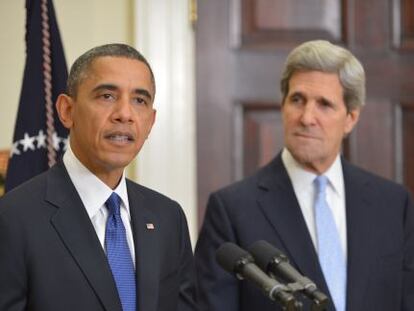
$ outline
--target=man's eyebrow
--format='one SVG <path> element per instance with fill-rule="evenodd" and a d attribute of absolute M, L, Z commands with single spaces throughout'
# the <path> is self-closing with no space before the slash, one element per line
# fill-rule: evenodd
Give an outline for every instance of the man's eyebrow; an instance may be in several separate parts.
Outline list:
<path fill-rule="evenodd" d="M 146 97 L 150 100 L 152 100 L 152 97 L 149 91 L 145 89 L 138 88 L 133 91 L 134 94 L 142 95 Z"/>
<path fill-rule="evenodd" d="M 118 87 L 116 85 L 112 84 L 101 84 L 97 86 L 91 91 L 93 92 L 97 92 L 103 90 L 107 90 L 114 91 L 118 90 Z"/>
<path fill-rule="evenodd" d="M 321 97 L 318 99 L 321 103 L 326 104 L 333 106 L 334 106 L 334 104 L 335 102 L 328 98 L 324 97 Z"/>
<path fill-rule="evenodd" d="M 296 96 L 299 96 L 303 98 L 306 96 L 302 93 L 304 92 L 299 91 L 295 91 L 289 95 L 289 98 Z"/>
<path fill-rule="evenodd" d="M 99 91 L 106 90 L 112 91 L 116 91 L 120 88 L 113 84 L 101 84 L 97 86 L 91 91 L 94 92 L 94 93 Z M 145 89 L 137 88 L 138 89 L 134 89 L 133 92 L 135 94 L 142 95 L 146 97 L 150 100 L 152 100 L 152 97 L 149 91 Z"/>

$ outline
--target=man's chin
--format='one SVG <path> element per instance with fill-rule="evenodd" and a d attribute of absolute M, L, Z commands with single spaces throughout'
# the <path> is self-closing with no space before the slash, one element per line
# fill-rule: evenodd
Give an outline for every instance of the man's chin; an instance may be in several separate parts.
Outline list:
<path fill-rule="evenodd" d="M 122 170 L 126 167 L 133 161 L 134 157 L 125 155 L 123 154 L 114 154 L 116 155 L 111 155 L 106 157 L 103 159 L 101 159 L 101 163 L 106 167 L 106 169 L 111 171 Z"/>
<path fill-rule="evenodd" d="M 110 162 L 110 168 L 111 166 L 114 170 L 119 169 L 125 169 L 132 161 L 132 159 L 117 159 Z"/>
<path fill-rule="evenodd" d="M 317 162 L 317 160 L 321 158 L 321 157 L 320 153 L 313 149 L 307 148 L 302 148 L 299 150 L 295 150 L 291 151 L 291 153 L 294 159 L 300 164 L 304 166 L 307 166 L 315 162 Z"/>

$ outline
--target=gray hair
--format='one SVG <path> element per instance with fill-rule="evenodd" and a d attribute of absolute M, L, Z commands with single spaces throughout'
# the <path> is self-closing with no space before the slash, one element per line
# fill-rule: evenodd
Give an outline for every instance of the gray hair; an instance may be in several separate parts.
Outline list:
<path fill-rule="evenodd" d="M 365 104 L 365 73 L 361 64 L 351 52 L 341 47 L 322 40 L 316 40 L 303 43 L 294 49 L 289 55 L 286 61 L 280 84 L 284 100 L 289 91 L 289 80 L 296 71 L 318 71 L 332 73 L 337 73 L 344 92 L 344 101 L 348 111 L 360 108 Z"/>
<path fill-rule="evenodd" d="M 147 66 L 151 74 L 151 78 L 154 88 L 155 93 L 155 80 L 153 72 L 148 62 L 142 54 L 132 47 L 125 44 L 114 43 L 112 44 L 108 44 L 95 47 L 89 50 L 83 54 L 78 58 L 76 60 L 72 66 L 68 77 L 66 89 L 66 94 L 72 97 L 76 98 L 79 85 L 85 77 L 93 61 L 98 58 L 107 56 L 114 57 L 120 57 L 124 58 L 133 59 L 142 62 Z"/>

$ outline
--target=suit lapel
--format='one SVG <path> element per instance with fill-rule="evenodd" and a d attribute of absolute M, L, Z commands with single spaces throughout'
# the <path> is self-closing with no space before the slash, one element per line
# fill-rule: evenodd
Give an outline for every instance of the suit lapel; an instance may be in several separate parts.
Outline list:
<path fill-rule="evenodd" d="M 365 290 L 367 286 L 372 265 L 374 261 L 375 251 L 374 246 L 376 225 L 375 224 L 375 206 L 370 202 L 369 198 L 375 196 L 375 194 L 370 194 L 369 184 L 366 179 L 366 176 L 358 171 L 343 160 L 343 165 L 346 199 L 348 255 L 347 309 L 352 310 L 359 310 L 363 304 L 363 299 Z"/>
<path fill-rule="evenodd" d="M 268 220 L 274 228 L 288 253 L 289 260 L 294 263 L 302 274 L 308 277 L 316 283 L 323 292 L 328 293 L 327 287 L 320 267 L 317 255 L 306 224 L 290 180 L 281 159 L 280 154 L 264 171 L 259 181 L 259 187 L 261 191 L 258 198 L 258 202 Z"/>
<path fill-rule="evenodd" d="M 134 185 L 128 181 L 127 184 L 133 231 L 135 248 L 136 265 L 137 275 L 137 296 L 138 310 L 155 311 L 157 307 L 160 266 L 159 261 L 160 254 L 158 250 L 160 243 L 158 242 L 159 236 L 160 224 L 155 214 L 151 212 L 148 207 L 152 205 L 139 190 L 138 186 Z"/>
<path fill-rule="evenodd" d="M 114 281 L 104 252 L 92 224 L 80 198 L 67 173 L 62 162 L 59 162 L 56 166 L 51 169 L 47 181 L 47 186 L 46 201 L 54 205 L 58 208 L 56 212 L 51 219 L 51 223 L 57 232 L 63 243 L 68 250 L 99 299 L 104 308 L 109 311 L 117 310 L 121 310 L 121 307 Z"/>
<path fill-rule="evenodd" d="M 288 257 L 295 263 L 301 273 L 313 280 L 323 292 L 329 294 L 319 263 L 318 258 L 294 192 L 293 187 L 279 155 L 269 166 L 262 171 L 258 185 L 261 191 L 258 197 L 258 202 L 266 217 L 275 229 L 288 253 Z M 374 246 L 376 225 L 372 215 L 375 215 L 375 207 L 369 198 L 375 197 L 370 188 L 366 176 L 342 159 L 344 176 L 346 201 L 348 265 L 347 280 L 347 310 L 358 310 L 363 304 L 364 293 L 367 287 L 372 264 L 375 254 Z"/>

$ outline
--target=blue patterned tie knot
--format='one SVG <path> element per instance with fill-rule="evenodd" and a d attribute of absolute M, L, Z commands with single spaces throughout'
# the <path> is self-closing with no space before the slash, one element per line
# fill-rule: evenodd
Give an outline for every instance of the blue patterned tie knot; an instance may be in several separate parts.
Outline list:
<path fill-rule="evenodd" d="M 107 200 L 105 204 L 109 211 L 109 217 L 112 217 L 113 215 L 120 216 L 120 207 L 121 199 L 114 191 L 109 198 Z"/>
<path fill-rule="evenodd" d="M 334 304 L 337 311 L 346 311 L 346 261 L 345 256 L 341 247 L 340 238 L 336 224 L 331 210 L 326 200 L 326 192 L 328 181 L 327 176 L 319 176 L 315 179 L 316 191 L 316 196 L 314 208 L 318 245 L 318 255 L 320 264 Z"/>
<path fill-rule="evenodd" d="M 120 215 L 120 207 L 121 199 L 114 191 L 104 205 L 108 208 L 109 214 L 106 226 L 105 239 L 105 246 L 107 257 L 117 288 L 123 311 L 136 311 L 136 288 L 135 269 L 127 241 L 125 228 Z"/>

